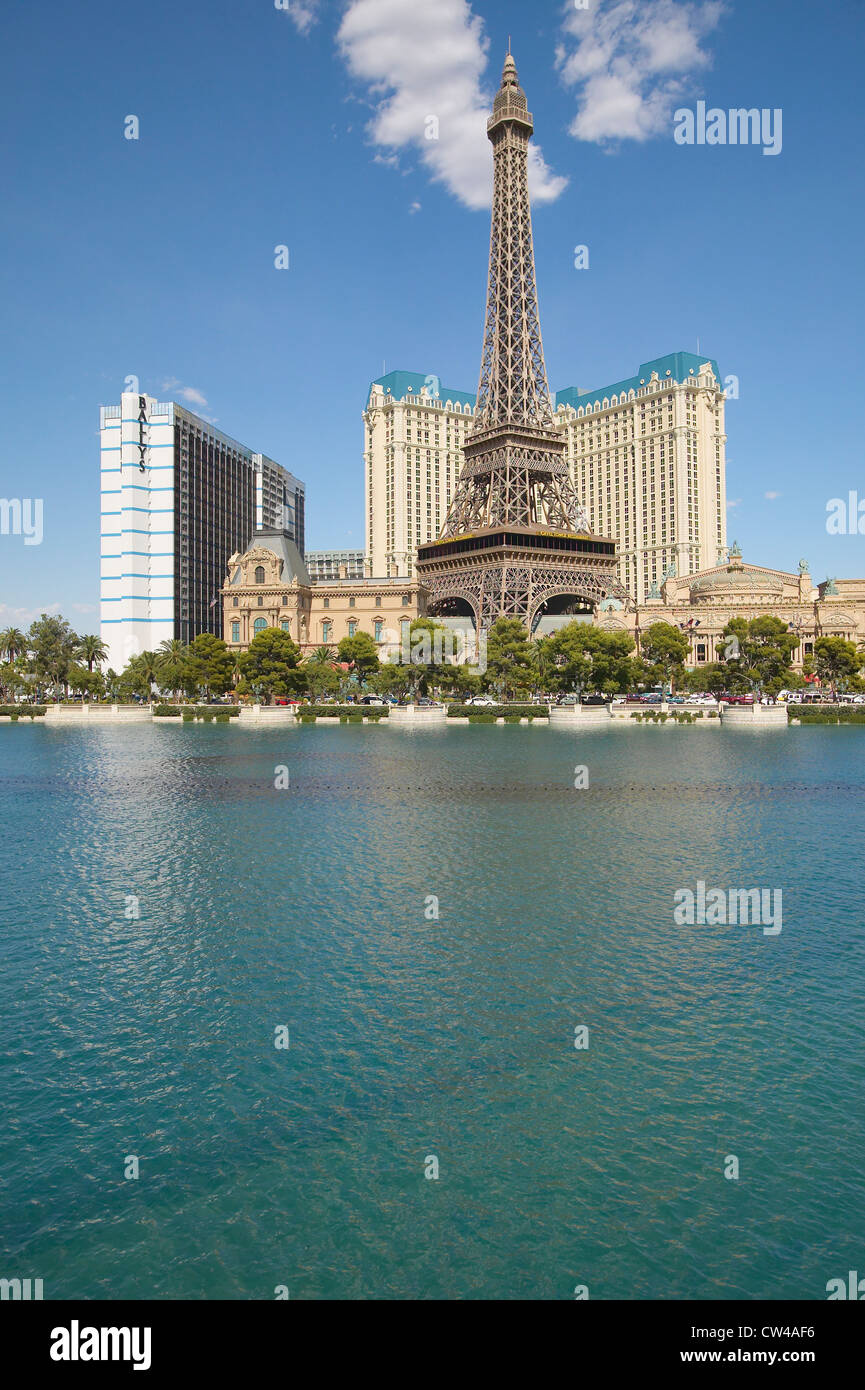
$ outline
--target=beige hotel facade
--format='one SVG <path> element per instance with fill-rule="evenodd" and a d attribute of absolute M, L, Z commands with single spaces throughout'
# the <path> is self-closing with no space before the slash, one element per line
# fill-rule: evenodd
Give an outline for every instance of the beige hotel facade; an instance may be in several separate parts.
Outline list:
<path fill-rule="evenodd" d="M 639 605 L 674 571 L 683 576 L 712 568 L 726 554 L 725 399 L 717 363 L 698 354 L 680 352 L 641 365 L 636 376 L 593 392 L 569 388 L 556 395 L 556 421 L 565 435 L 571 474 L 594 532 L 617 540 L 620 579 Z M 417 546 L 438 538 L 463 465 L 462 446 L 471 427 L 475 396 L 441 386 L 437 377 L 394 370 L 372 383 L 364 415 L 364 446 L 367 573 L 411 577 Z"/>

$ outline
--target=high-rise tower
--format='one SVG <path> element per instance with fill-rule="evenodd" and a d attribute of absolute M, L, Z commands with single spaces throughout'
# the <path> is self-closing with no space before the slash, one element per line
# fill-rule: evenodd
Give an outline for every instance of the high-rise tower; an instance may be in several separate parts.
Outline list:
<path fill-rule="evenodd" d="M 499 616 L 518 617 L 533 631 L 541 613 L 590 611 L 605 597 L 627 598 L 617 580 L 615 542 L 592 535 L 565 462 L 566 441 L 555 427 L 540 334 L 528 182 L 528 146 L 534 124 L 509 53 L 487 130 L 493 146 L 494 180 L 486 319 L 479 389 L 473 425 L 464 445 L 465 464 L 439 539 L 418 549 L 416 574 L 430 592 L 430 612 L 441 614 L 470 610 L 478 627 L 488 628 Z"/>

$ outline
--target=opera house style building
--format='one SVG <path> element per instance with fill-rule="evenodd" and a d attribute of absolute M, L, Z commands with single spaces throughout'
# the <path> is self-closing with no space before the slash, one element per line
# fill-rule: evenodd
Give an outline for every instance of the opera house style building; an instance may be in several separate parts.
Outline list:
<path fill-rule="evenodd" d="M 856 644 L 865 642 L 865 579 L 827 580 L 815 586 L 805 560 L 800 561 L 798 572 L 792 573 L 744 563 L 741 552 L 734 542 L 728 560 L 712 568 L 680 577 L 670 570 L 660 586 L 653 586 L 644 602 L 630 614 L 610 600 L 602 606 L 596 621 L 606 630 L 629 630 L 638 641 L 655 622 L 667 622 L 690 632 L 691 653 L 688 665 L 694 668 L 723 660 L 725 640 L 722 635 L 725 627 L 733 618 L 751 619 L 768 614 L 783 621 L 799 640 L 791 664 L 798 670 L 813 653 L 816 638 L 838 636 Z"/>

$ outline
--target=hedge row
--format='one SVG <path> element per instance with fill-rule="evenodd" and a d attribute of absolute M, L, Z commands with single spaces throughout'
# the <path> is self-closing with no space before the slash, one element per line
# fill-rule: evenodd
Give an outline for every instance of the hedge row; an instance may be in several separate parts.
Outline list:
<path fill-rule="evenodd" d="M 41 717 L 46 715 L 47 710 L 47 706 L 27 705 L 2 705 L 0 708 L 0 716 L 9 716 L 13 721 L 17 720 L 22 716 L 29 717 L 31 720 L 37 716 Z"/>
<path fill-rule="evenodd" d="M 239 716 L 239 706 L 182 706 L 162 704 L 154 706 L 153 712 L 155 717 L 178 718 L 188 719 L 201 718 L 207 719 L 216 718 L 233 718 Z"/>
<path fill-rule="evenodd" d="M 842 723 L 865 724 L 865 707 L 836 707 L 826 710 L 818 708 L 798 706 L 794 704 L 788 707 L 790 719 L 799 719 L 801 723 L 826 724 L 838 724 Z"/>
<path fill-rule="evenodd" d="M 301 705 L 297 707 L 297 714 L 301 719 L 308 718 L 325 717 L 329 718 L 340 717 L 380 718 L 388 716 L 389 706 L 366 706 L 349 704 L 345 705 L 336 704 L 334 705 Z"/>
<path fill-rule="evenodd" d="M 548 705 L 512 705 L 476 706 L 461 704 L 448 705 L 447 713 L 448 717 L 456 717 L 487 721 L 503 717 L 507 719 L 511 717 L 532 719 L 536 718 L 549 719 L 549 709 Z"/>

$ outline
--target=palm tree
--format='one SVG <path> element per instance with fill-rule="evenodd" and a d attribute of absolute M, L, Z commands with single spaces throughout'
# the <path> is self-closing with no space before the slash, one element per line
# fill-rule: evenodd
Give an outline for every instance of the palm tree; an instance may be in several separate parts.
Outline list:
<path fill-rule="evenodd" d="M 157 667 L 157 677 L 163 688 L 169 688 L 175 697 L 182 688 L 185 669 L 189 654 L 188 646 L 179 639 L 166 639 L 160 645 L 155 655 Z"/>
<path fill-rule="evenodd" d="M 8 658 L 11 663 L 26 650 L 27 641 L 24 633 L 13 626 L 0 633 L 0 653 Z"/>
<path fill-rule="evenodd" d="M 307 657 L 307 664 L 323 665 L 324 664 L 332 663 L 334 659 L 334 654 L 333 650 L 330 646 L 325 644 L 318 647 Z"/>
<path fill-rule="evenodd" d="M 79 640 L 77 654 L 87 662 L 88 672 L 92 673 L 94 663 L 101 664 L 106 659 L 108 652 L 107 645 L 97 635 L 84 635 Z"/>

